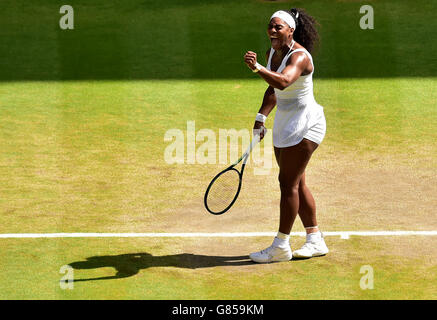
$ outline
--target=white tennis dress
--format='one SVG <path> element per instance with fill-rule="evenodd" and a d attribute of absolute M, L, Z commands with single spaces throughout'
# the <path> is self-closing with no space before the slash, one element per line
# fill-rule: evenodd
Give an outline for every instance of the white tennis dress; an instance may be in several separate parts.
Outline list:
<path fill-rule="evenodd" d="M 275 147 L 282 148 L 292 146 L 298 144 L 305 138 L 319 144 L 322 142 L 326 132 L 326 122 L 323 109 L 315 100 L 313 93 L 313 85 L 312 76 L 314 72 L 314 66 L 311 54 L 305 49 L 296 49 L 286 54 L 279 68 L 275 71 L 280 73 L 286 67 L 286 63 L 292 54 L 299 52 L 304 52 L 309 58 L 313 66 L 313 70 L 310 74 L 301 76 L 292 84 L 283 90 L 274 89 L 277 101 L 277 109 L 274 121 L 273 136 L 273 143 Z M 267 66 L 267 69 L 271 70 L 271 60 L 275 50 L 271 48 Z"/>

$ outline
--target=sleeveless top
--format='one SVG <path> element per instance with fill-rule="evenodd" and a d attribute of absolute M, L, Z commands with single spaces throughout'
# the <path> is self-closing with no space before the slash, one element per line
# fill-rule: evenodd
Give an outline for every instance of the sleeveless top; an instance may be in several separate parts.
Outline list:
<path fill-rule="evenodd" d="M 308 130 L 312 126 L 311 120 L 316 118 L 322 107 L 316 103 L 313 93 L 313 84 L 312 77 L 314 72 L 314 64 L 311 54 L 305 49 L 301 48 L 288 52 L 282 61 L 276 72 L 281 73 L 286 66 L 286 63 L 292 54 L 299 52 L 304 52 L 310 60 L 313 67 L 313 71 L 310 74 L 301 76 L 293 83 L 283 90 L 274 88 L 277 102 L 277 109 L 274 122 L 273 135 L 273 142 L 275 147 L 286 147 L 295 145 L 301 142 Z M 271 70 L 271 60 L 275 50 L 271 48 L 267 66 L 266 69 Z"/>

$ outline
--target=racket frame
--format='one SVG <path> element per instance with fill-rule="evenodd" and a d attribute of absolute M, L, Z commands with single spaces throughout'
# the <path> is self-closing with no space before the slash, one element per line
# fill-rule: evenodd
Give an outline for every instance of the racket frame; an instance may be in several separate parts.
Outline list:
<path fill-rule="evenodd" d="M 260 135 L 255 135 L 247 149 L 239 159 L 228 167 L 216 175 L 212 180 L 208 186 L 205 193 L 204 198 L 204 205 L 208 212 L 214 215 L 220 215 L 224 213 L 230 209 L 233 205 L 237 199 L 241 190 L 243 172 L 250 154 L 253 149 L 260 141 Z M 209 191 L 214 183 L 221 175 L 230 170 L 234 170 L 238 173 L 239 177 L 239 183 L 237 191 L 234 198 L 226 208 L 219 212 L 214 212 L 210 210 L 207 204 L 207 200 Z M 234 167 L 241 162 L 242 160 L 242 166 L 240 171 Z"/>

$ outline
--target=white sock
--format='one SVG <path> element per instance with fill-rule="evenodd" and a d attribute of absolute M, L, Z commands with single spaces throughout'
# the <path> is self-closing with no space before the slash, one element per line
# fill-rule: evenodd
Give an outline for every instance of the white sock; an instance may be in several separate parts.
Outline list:
<path fill-rule="evenodd" d="M 309 242 L 317 242 L 321 241 L 322 237 L 321 232 L 319 231 L 312 233 L 306 235 L 306 241 Z"/>
<path fill-rule="evenodd" d="M 289 246 L 289 238 L 290 238 L 289 234 L 285 234 L 280 232 L 278 232 L 276 237 L 275 237 L 273 242 L 273 246 L 280 247 L 282 248 L 285 247 Z"/>

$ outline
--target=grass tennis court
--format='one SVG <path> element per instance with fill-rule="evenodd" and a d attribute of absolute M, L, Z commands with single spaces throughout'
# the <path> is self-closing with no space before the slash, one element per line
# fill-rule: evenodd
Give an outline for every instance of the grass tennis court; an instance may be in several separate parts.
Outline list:
<path fill-rule="evenodd" d="M 279 191 L 275 161 L 268 175 L 255 175 L 256 163 L 250 162 L 244 177 L 242 193 L 231 211 L 220 217 L 209 215 L 203 207 L 203 193 L 211 178 L 224 164 L 187 164 L 167 164 L 163 154 L 170 143 L 163 140 L 166 132 L 172 129 L 187 130 L 187 121 L 195 121 L 196 132 L 206 127 L 218 135 L 219 129 L 251 129 L 266 85 L 246 68 L 242 58 L 246 49 L 264 53 L 269 45 L 265 32 L 266 20 L 276 8 L 303 7 L 321 22 L 321 50 L 315 58 L 315 99 L 325 107 L 328 128 L 326 138 L 314 155 L 307 172 L 307 181 L 317 201 L 319 223 L 323 231 L 364 230 L 436 230 L 437 137 L 435 120 L 437 116 L 437 63 L 433 54 L 437 43 L 432 37 L 437 21 L 431 18 L 437 7 L 430 1 L 370 1 L 375 10 L 375 30 L 359 29 L 359 1 L 213 1 L 206 3 L 194 1 L 131 1 L 100 2 L 75 1 L 75 30 L 63 31 L 58 28 L 60 1 L 11 2 L 0 14 L 0 71 L 0 233 L 111 232 L 246 232 L 277 231 Z M 265 265 L 252 264 L 246 255 L 269 244 L 272 238 L 127 238 L 0 239 L 0 299 L 436 299 L 437 240 L 436 236 L 352 237 L 347 240 L 336 237 L 325 238 L 331 251 L 326 257 Z M 75 282 L 73 290 L 60 289 L 61 266 L 73 265 Z M 370 265 L 374 271 L 374 290 L 360 289 L 360 267 Z M 292 249 L 303 245 L 304 237 L 291 237 Z M 304 231 L 299 220 L 292 231 Z M 267 121 L 267 128 L 273 127 L 273 114 Z M 172 33 L 163 23 L 170 19 Z M 334 19 L 342 11 L 342 20 Z"/>

